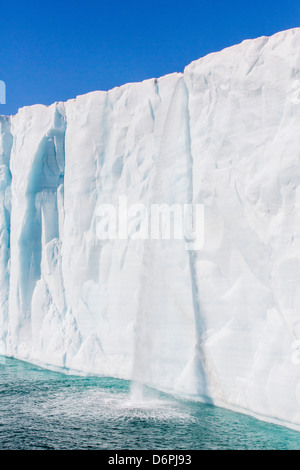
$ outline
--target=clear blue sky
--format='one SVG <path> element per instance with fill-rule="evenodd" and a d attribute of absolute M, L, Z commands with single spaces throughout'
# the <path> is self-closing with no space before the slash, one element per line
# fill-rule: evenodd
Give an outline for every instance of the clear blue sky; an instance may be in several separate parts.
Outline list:
<path fill-rule="evenodd" d="M 9 0 L 0 4 L 0 79 L 7 83 L 7 105 L 0 105 L 0 114 L 13 114 L 19 107 L 37 103 L 50 104 L 55 101 L 66 100 L 80 94 L 99 89 L 106 90 L 130 81 L 138 81 L 182 70 L 189 62 L 209 53 L 240 42 L 244 39 L 267 35 L 293 27 L 300 26 L 300 0 L 251 0 L 245 1 L 223 0 L 181 0 L 97 0 L 74 1 L 65 0 L 35 1 L 29 0 L 19 1 Z"/>

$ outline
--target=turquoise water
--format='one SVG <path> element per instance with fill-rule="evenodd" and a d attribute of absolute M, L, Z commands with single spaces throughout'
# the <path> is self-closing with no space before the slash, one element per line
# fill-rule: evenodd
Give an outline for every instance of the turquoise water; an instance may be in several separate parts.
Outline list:
<path fill-rule="evenodd" d="M 81 377 L 52 372 L 17 360 L 0 357 L 0 449 L 162 449 L 300 449 L 300 433 L 278 426 L 268 424 L 247 416 L 207 405 L 179 399 L 151 390 L 146 390 L 144 399 L 134 403 L 130 397 L 130 382 L 108 378 Z"/>

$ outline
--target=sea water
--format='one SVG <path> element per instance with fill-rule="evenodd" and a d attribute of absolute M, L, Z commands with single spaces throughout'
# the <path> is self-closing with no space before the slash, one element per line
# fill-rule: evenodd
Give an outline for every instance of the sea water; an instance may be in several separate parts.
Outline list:
<path fill-rule="evenodd" d="M 13 359 L 0 357 L 0 449 L 164 449 L 300 449 L 300 433 L 285 428 L 260 421 L 248 416 L 197 402 L 177 398 L 149 389 L 144 389 L 144 393 L 135 400 L 130 392 L 130 382 L 111 378 L 83 377 L 45 370 L 34 365 Z"/>

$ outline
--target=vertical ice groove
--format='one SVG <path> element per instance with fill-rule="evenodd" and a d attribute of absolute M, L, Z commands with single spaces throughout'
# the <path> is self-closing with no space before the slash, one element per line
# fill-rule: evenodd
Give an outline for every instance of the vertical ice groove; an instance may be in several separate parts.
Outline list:
<path fill-rule="evenodd" d="M 205 336 L 207 328 L 205 324 L 205 319 L 201 309 L 199 287 L 200 289 L 197 273 L 197 267 L 198 251 L 188 250 L 189 260 L 189 266 L 190 270 L 193 305 L 197 341 L 195 347 L 194 365 L 195 369 L 196 379 L 198 383 L 197 390 L 197 394 L 203 398 L 207 403 L 213 403 L 211 389 L 214 388 L 220 399 L 224 401 L 224 396 L 218 383 L 215 372 L 205 353 Z M 190 125 L 191 127 L 189 107 L 189 90 L 184 74 L 181 80 L 183 92 L 185 99 L 185 103 L 186 115 L 185 119 L 186 129 L 186 139 L 187 157 L 189 169 L 189 179 L 186 204 L 193 205 L 197 202 L 194 193 L 194 185 L 198 183 L 194 179 L 194 167 L 195 163 L 192 153 Z M 191 225 L 194 228 L 194 221 L 192 218 Z M 195 215 L 193 210 L 192 217 Z"/>
<path fill-rule="evenodd" d="M 10 323 L 11 341 L 14 342 L 13 351 L 21 350 L 20 354 L 26 358 L 29 353 L 33 339 L 32 334 L 32 302 L 35 296 L 34 292 L 44 282 L 46 291 L 51 292 L 45 279 L 48 275 L 43 272 L 43 258 L 48 258 L 47 271 L 51 270 L 52 245 L 57 251 L 59 245 L 53 242 L 59 238 L 59 229 L 57 199 L 57 193 L 58 187 L 63 185 L 64 163 L 64 138 L 65 126 L 64 117 L 59 110 L 63 106 L 55 104 L 49 108 L 40 108 L 37 114 L 30 108 L 26 108 L 13 118 L 14 149 L 12 155 L 12 171 L 13 175 L 12 196 L 12 231 L 13 235 L 11 249 L 11 284 L 9 301 L 10 305 Z M 22 163 L 21 159 L 27 157 L 27 161 L 22 177 L 17 169 Z M 32 120 L 37 122 L 36 127 L 30 132 L 25 128 Z M 40 315 L 46 313 L 41 311 Z"/>
<path fill-rule="evenodd" d="M 10 229 L 11 195 L 10 191 L 11 179 L 11 173 L 9 168 L 12 143 L 12 137 L 10 129 L 10 125 L 11 119 L 8 117 L 0 116 L 0 354 L 5 353 L 5 344 L 8 331 L 8 300 L 9 290 L 10 268 Z"/>

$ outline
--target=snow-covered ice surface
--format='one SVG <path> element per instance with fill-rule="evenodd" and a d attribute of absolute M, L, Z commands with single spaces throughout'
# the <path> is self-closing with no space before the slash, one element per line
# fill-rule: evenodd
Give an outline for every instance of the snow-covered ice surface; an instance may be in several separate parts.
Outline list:
<path fill-rule="evenodd" d="M 249 40 L 191 63 L 184 72 L 138 83 L 133 83 L 105 92 L 95 92 L 47 107 L 40 105 L 22 108 L 16 116 L 0 118 L 0 353 L 49 367 L 63 367 L 81 372 L 130 379 L 173 393 L 193 397 L 300 429 L 300 367 L 296 348 L 300 334 L 300 29 L 293 29 L 272 36 Z M 127 196 L 129 203 L 201 203 L 205 205 L 205 241 L 202 251 L 188 252 L 181 241 L 97 240 L 95 227 L 97 203 L 118 202 L 119 196 Z"/>

